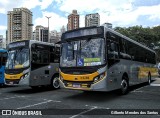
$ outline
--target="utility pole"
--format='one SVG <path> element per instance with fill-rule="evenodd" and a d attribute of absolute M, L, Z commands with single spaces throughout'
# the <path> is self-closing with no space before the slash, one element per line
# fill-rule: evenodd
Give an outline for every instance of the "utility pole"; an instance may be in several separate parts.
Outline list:
<path fill-rule="evenodd" d="M 49 32 L 49 20 L 51 17 L 46 16 L 46 17 L 48 20 L 48 41 L 50 44 Z"/>

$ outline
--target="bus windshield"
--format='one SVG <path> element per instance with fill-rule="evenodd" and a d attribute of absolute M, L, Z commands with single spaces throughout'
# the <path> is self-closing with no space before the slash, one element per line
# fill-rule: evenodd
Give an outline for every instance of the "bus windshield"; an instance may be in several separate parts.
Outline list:
<path fill-rule="evenodd" d="M 94 66 L 101 65 L 105 63 L 105 58 L 104 39 L 102 38 L 97 38 L 95 39 L 89 39 L 76 41 L 68 42 L 62 44 L 62 48 L 61 65 L 59 66 L 64 67 L 74 67 L 79 66 L 77 67 L 88 66 Z"/>
<path fill-rule="evenodd" d="M 29 49 L 25 48 L 21 48 L 17 49 L 9 50 L 8 55 L 8 57 L 6 65 L 6 69 L 13 69 L 24 68 L 29 66 Z"/>

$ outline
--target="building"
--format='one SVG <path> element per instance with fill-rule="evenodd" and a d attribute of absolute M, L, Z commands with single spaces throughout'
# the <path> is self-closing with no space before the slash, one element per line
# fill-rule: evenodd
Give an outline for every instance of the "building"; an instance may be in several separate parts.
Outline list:
<path fill-rule="evenodd" d="M 0 35 L 0 48 L 6 48 L 6 42 L 4 38 L 3 39 L 3 35 Z"/>
<path fill-rule="evenodd" d="M 44 27 L 40 25 L 36 26 L 35 29 L 34 36 L 35 40 L 44 42 L 48 42 L 48 28 L 46 27 Z"/>
<path fill-rule="evenodd" d="M 87 14 L 85 17 L 85 27 L 96 26 L 100 26 L 100 15 L 97 13 L 93 14 Z"/>
<path fill-rule="evenodd" d="M 0 35 L 0 48 L 3 48 L 3 35 Z"/>
<path fill-rule="evenodd" d="M 13 11 L 8 11 L 8 24 L 7 28 L 8 32 L 7 34 L 8 36 L 7 35 L 8 40 L 7 38 L 8 43 L 16 41 L 24 40 L 28 40 L 32 39 L 32 12 L 26 8 L 13 8 Z"/>
<path fill-rule="evenodd" d="M 64 26 L 62 26 L 61 31 L 61 33 L 64 33 L 66 30 Z"/>
<path fill-rule="evenodd" d="M 34 30 L 32 34 L 32 40 L 36 40 L 36 30 Z"/>
<path fill-rule="evenodd" d="M 40 41 L 41 41 L 41 29 L 45 28 L 44 27 L 40 25 L 39 25 L 35 27 L 35 40 Z"/>
<path fill-rule="evenodd" d="M 68 17 L 68 19 L 67 30 L 71 30 L 79 28 L 79 13 L 78 15 L 77 10 L 73 10 L 72 12 Z"/>
<path fill-rule="evenodd" d="M 112 28 L 112 24 L 110 23 L 105 23 L 102 25 L 108 28 Z"/>
<path fill-rule="evenodd" d="M 6 48 L 8 43 L 9 45 L 8 36 L 8 30 L 6 30 Z"/>
<path fill-rule="evenodd" d="M 61 37 L 62 32 L 61 34 L 61 32 L 56 32 L 58 31 L 54 30 L 50 32 L 50 39 L 51 43 L 55 43 L 59 41 L 60 41 Z"/>
<path fill-rule="evenodd" d="M 48 37 L 48 27 L 44 27 L 44 29 L 41 29 L 41 41 L 45 42 L 49 42 L 48 39 L 49 35 Z"/>

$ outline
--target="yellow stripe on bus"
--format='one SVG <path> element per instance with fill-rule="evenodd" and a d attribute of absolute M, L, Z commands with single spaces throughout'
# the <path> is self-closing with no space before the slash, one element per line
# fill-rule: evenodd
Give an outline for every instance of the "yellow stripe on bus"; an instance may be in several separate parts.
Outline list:
<path fill-rule="evenodd" d="M 158 69 L 157 68 L 149 67 L 139 67 L 138 78 L 144 78 L 148 77 L 148 74 L 150 71 L 151 75 L 152 76 L 158 76 Z"/>
<path fill-rule="evenodd" d="M 16 79 L 20 79 L 23 74 L 24 73 L 19 73 L 21 74 L 8 75 L 10 74 L 5 74 L 5 79 L 15 80 Z"/>
<path fill-rule="evenodd" d="M 76 75 L 66 74 L 62 72 L 60 72 L 61 75 L 64 80 L 71 81 L 93 81 L 94 77 L 98 76 L 98 72 L 95 72 L 91 74 L 80 75 Z"/>

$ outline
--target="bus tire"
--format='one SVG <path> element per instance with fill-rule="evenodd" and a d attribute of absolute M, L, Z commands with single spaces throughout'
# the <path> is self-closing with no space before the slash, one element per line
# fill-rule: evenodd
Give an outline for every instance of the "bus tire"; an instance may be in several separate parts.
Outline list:
<path fill-rule="evenodd" d="M 120 94 L 123 95 L 127 94 L 129 91 L 129 81 L 127 77 L 125 76 L 124 76 L 121 82 Z"/>
<path fill-rule="evenodd" d="M 60 87 L 59 81 L 59 77 L 60 76 L 56 75 L 52 77 L 51 82 L 51 88 L 55 89 L 59 89 Z"/>
<path fill-rule="evenodd" d="M 148 85 L 152 84 L 151 83 L 151 75 L 149 71 L 148 76 Z"/>

